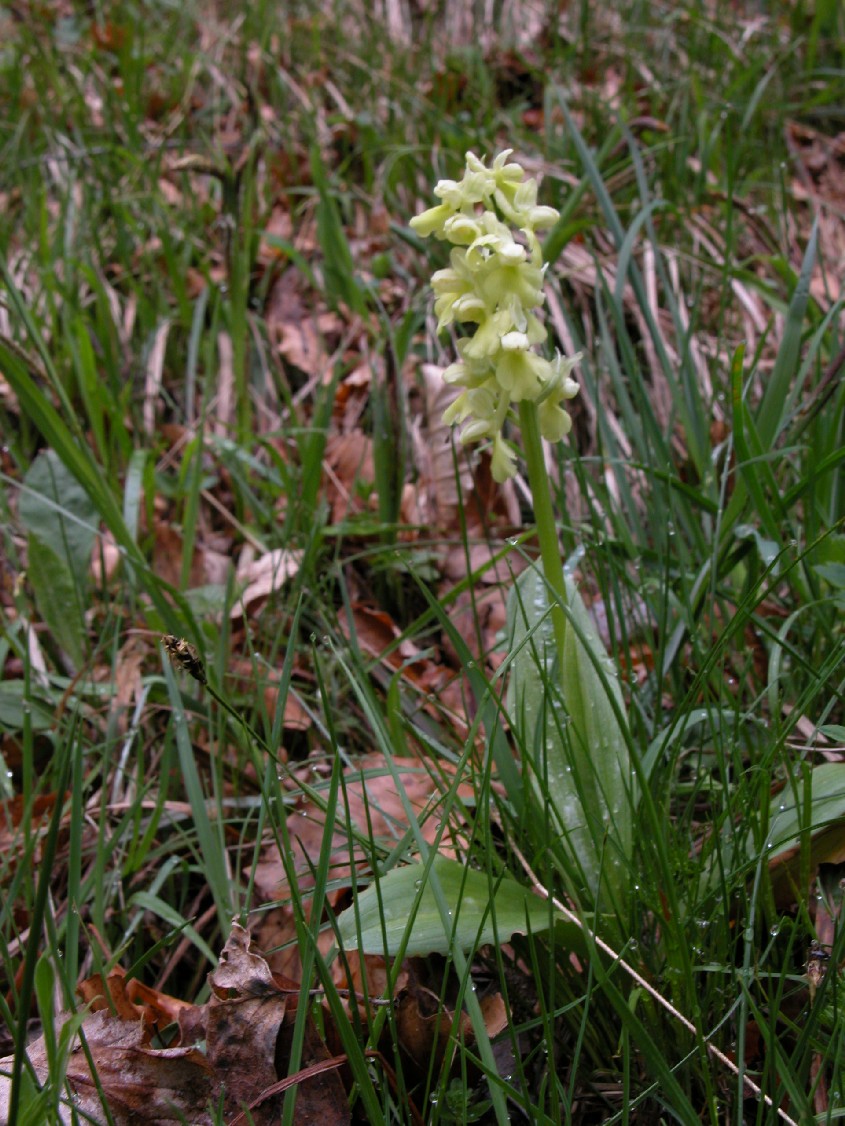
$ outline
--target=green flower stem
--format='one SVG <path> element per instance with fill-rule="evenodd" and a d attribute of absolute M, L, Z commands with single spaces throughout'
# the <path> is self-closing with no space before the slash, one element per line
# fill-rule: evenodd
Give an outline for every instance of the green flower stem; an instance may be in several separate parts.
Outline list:
<path fill-rule="evenodd" d="M 532 401 L 522 400 L 519 405 L 519 418 L 529 483 L 533 501 L 543 571 L 548 590 L 559 668 L 563 668 L 565 634 L 567 622 L 564 608 L 567 604 L 567 598 L 563 564 L 553 510 L 551 489 L 546 467 L 543 446 L 539 428 L 537 405 Z"/>

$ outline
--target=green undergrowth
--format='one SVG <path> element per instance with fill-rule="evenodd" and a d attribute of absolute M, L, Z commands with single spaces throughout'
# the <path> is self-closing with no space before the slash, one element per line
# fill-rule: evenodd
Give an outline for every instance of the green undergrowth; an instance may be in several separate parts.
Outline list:
<path fill-rule="evenodd" d="M 416 14 L 412 33 L 390 45 L 383 27 L 349 7 L 127 4 L 69 14 L 43 6 L 31 23 L 0 8 L 0 470 L 0 669 L 0 1057 L 16 1055 L 10 1083 L 22 1121 L 54 1120 L 71 1099 L 60 1042 L 46 1086 L 36 1082 L 22 1053 L 28 1034 L 51 1024 L 50 1003 L 75 1012 L 77 981 L 117 965 L 152 987 L 199 1004 L 233 919 L 259 924 L 253 888 L 262 848 L 274 841 L 287 865 L 304 990 L 319 987 L 351 1069 L 355 1121 L 409 1122 L 409 1099 L 427 1122 L 715 1122 L 832 1121 L 843 1115 L 840 898 L 845 593 L 843 315 L 823 223 L 799 192 L 788 128 L 842 132 L 845 28 L 837 5 L 792 3 L 781 12 L 689 1 L 674 5 L 572 6 L 520 46 L 521 16 L 505 4 L 489 44 L 480 12 L 465 8 L 476 35 L 459 35 L 456 10 Z M 542 179 L 542 198 L 563 213 L 545 243 L 551 334 L 561 351 L 583 351 L 573 433 L 551 456 L 563 553 L 620 679 L 638 791 L 621 813 L 634 844 L 616 912 L 583 910 L 577 866 L 555 844 L 561 830 L 553 783 L 529 796 L 520 768 L 535 748 L 519 744 L 506 690 L 511 665 L 486 664 L 477 503 L 465 489 L 450 525 L 407 515 L 402 489 L 418 482 L 420 364 L 450 362 L 452 342 L 434 338 L 425 284 L 446 253 L 408 228 L 439 177 L 458 177 L 467 149 L 488 157 L 508 146 Z M 448 1052 L 411 1067 L 392 1007 L 349 1009 L 317 934 L 334 925 L 341 946 L 409 953 L 452 1025 Z M 418 758 L 441 796 L 421 812 L 407 799 L 388 839 L 347 815 L 346 790 L 356 763 L 375 751 L 403 795 L 396 759 Z M 358 886 L 326 846 L 313 860 L 316 893 L 298 890 L 288 817 L 306 795 L 355 849 Z M 324 466 L 355 394 L 373 465 L 343 482 L 354 503 L 339 505 Z M 531 497 L 516 490 L 517 527 L 491 505 L 479 522 L 507 569 L 533 559 Z M 243 614 L 234 566 L 247 548 L 257 556 L 286 548 L 297 563 Z M 513 935 L 483 912 L 514 884 L 566 897 L 583 931 L 537 895 Z M 420 861 L 426 879 L 405 880 L 408 926 L 380 935 L 379 881 Z M 428 662 L 461 681 L 459 723 L 433 687 L 408 674 Z M 207 687 L 167 661 L 160 637 L 185 638 L 203 660 Z M 391 663 L 376 657 L 358 610 L 389 614 Z M 692 1024 L 693 1033 L 592 940 L 596 932 Z M 467 566 L 456 588 L 442 580 L 444 549 L 464 544 Z M 499 992 L 510 1017 L 490 1033 L 481 1002 Z M 473 878 L 455 889 L 437 854 L 457 856 Z M 463 895 L 472 904 L 474 933 L 448 923 Z M 807 987 L 815 939 L 825 957 L 821 983 Z M 457 625 L 465 598 L 476 611 L 472 629 Z M 739 1075 L 712 1058 L 709 1043 L 732 1059 Z M 300 325 L 304 348 L 279 348 Z M 365 371 L 363 394 L 343 381 Z M 302 1028 L 289 1068 L 303 1062 Z"/>

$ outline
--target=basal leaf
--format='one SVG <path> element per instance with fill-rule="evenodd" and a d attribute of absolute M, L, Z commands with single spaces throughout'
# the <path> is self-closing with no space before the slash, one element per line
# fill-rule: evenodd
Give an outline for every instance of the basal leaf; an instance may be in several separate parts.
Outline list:
<path fill-rule="evenodd" d="M 620 913 L 627 897 L 635 797 L 626 737 L 624 705 L 615 668 L 609 660 L 586 609 L 573 583 L 567 579 L 568 615 L 563 669 L 556 670 L 555 647 L 546 586 L 539 566 L 526 571 L 510 594 L 508 614 L 512 660 L 507 707 L 519 738 L 536 797 L 557 824 L 568 868 L 579 872 L 596 905 L 602 899 L 604 908 Z"/>
<path fill-rule="evenodd" d="M 813 867 L 821 862 L 840 862 L 845 856 L 845 763 L 825 763 L 815 768 L 809 775 L 811 793 L 807 796 L 803 779 L 787 786 L 772 798 L 769 827 L 766 845 L 770 865 L 786 864 L 797 854 L 803 834 L 809 833 L 812 838 Z M 749 837 L 749 850 L 753 849 L 753 839 Z"/>
<path fill-rule="evenodd" d="M 64 559 L 56 555 L 51 548 L 31 534 L 28 539 L 28 561 L 27 576 L 33 590 L 39 613 L 61 648 L 77 668 L 82 664 L 84 657 L 86 630 L 83 605 L 79 588 Z"/>
<path fill-rule="evenodd" d="M 93 545 L 98 528 L 99 516 L 86 491 L 53 450 L 47 450 L 38 455 L 24 477 L 24 488 L 21 492 L 19 507 L 20 518 L 29 534 L 51 549 L 74 579 L 80 591 L 85 590 Z"/>
<path fill-rule="evenodd" d="M 32 688 L 27 695 L 27 686 L 24 680 L 6 679 L 0 683 L 0 728 L 15 731 L 23 730 L 26 716 L 33 732 L 50 730 L 55 724 L 55 712 L 54 705 L 32 695 Z"/>
<path fill-rule="evenodd" d="M 799 777 L 789 782 L 771 798 L 768 831 L 761 850 L 753 833 L 749 831 L 744 840 L 736 846 L 731 839 L 724 839 L 720 849 L 712 854 L 704 874 L 704 887 L 710 890 L 718 888 L 723 872 L 754 866 L 763 855 L 770 869 L 778 902 L 792 897 L 799 885 L 803 860 L 805 871 L 813 872 L 821 863 L 840 863 L 845 861 L 845 763 L 823 763 L 807 775 L 811 792 L 807 793 L 805 780 Z M 809 849 L 809 857 L 802 855 L 802 849 Z"/>
<path fill-rule="evenodd" d="M 445 927 L 431 881 L 423 879 L 424 865 L 414 864 L 393 870 L 359 895 L 354 905 L 338 917 L 339 934 L 345 949 L 359 949 L 366 953 L 395 955 L 401 951 L 407 956 L 435 953 L 446 954 L 455 947 L 468 951 L 484 944 L 507 941 L 516 933 L 546 931 L 555 920 L 548 904 L 511 879 L 492 884 L 485 873 L 439 855 L 432 862 L 431 875 L 437 879 L 449 912 L 449 925 Z"/>

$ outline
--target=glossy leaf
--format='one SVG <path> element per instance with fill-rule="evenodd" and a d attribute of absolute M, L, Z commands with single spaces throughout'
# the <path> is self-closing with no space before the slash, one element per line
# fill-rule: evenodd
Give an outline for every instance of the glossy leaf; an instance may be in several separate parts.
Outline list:
<path fill-rule="evenodd" d="M 359 895 L 354 904 L 337 918 L 339 935 L 346 949 L 360 949 L 365 953 L 413 956 L 433 953 L 446 954 L 456 947 L 468 951 L 484 944 L 509 941 L 513 934 L 547 930 L 554 918 L 548 904 L 511 879 L 491 882 L 486 873 L 466 866 L 439 854 L 433 860 L 429 879 L 424 879 L 424 865 L 416 864 L 394 869 Z M 431 879 L 437 880 L 448 910 L 448 922 L 445 926 Z"/>

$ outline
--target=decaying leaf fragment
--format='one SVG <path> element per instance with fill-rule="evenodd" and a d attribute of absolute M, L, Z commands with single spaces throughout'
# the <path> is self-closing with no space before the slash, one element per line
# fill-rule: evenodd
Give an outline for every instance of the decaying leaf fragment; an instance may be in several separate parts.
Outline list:
<path fill-rule="evenodd" d="M 262 956 L 250 950 L 249 933 L 235 922 L 217 968 L 208 976 L 213 995 L 206 1005 L 165 1004 L 161 997 L 152 1007 L 149 989 L 134 1002 L 119 976 L 93 980 L 83 993 L 90 1004 L 99 990 L 119 999 L 114 1015 L 107 1007 L 86 1014 L 81 1025 L 112 1120 L 118 1126 L 141 1123 L 190 1123 L 203 1126 L 219 1121 L 218 1107 L 222 1104 L 226 1121 L 233 1121 L 247 1108 L 255 1126 L 278 1124 L 285 1086 L 300 1085 L 304 1103 L 326 1123 L 348 1121 L 348 1105 L 338 1072 L 323 1072 L 314 1092 L 309 1091 L 308 1061 L 302 1060 L 302 1071 L 288 1081 L 288 1055 L 278 1047 L 291 1039 L 282 1035 L 283 1025 L 295 1016 L 298 988 L 274 976 Z M 79 1039 L 71 1045 L 66 1071 L 66 1105 L 60 1119 L 70 1124 L 73 1112 L 96 1124 L 108 1120 Z M 147 1022 L 149 1010 L 159 1014 L 169 1010 L 177 1017 L 178 1031 L 169 1047 L 151 1047 L 156 1029 Z M 28 1056 L 40 1084 L 52 1080 L 44 1037 L 29 1045 Z M 12 1057 L 0 1060 L 0 1123 L 8 1120 Z M 64 1013 L 56 1022 L 56 1034 L 72 1016 Z"/>

